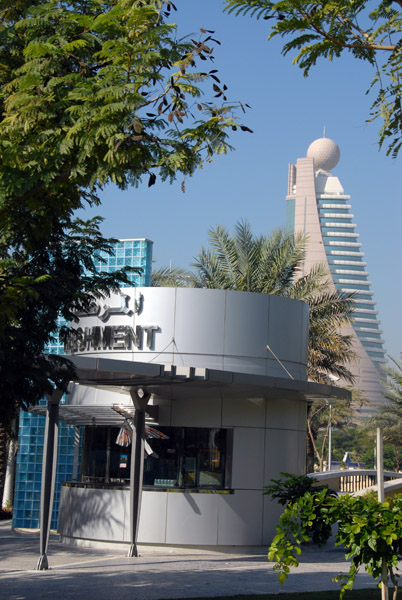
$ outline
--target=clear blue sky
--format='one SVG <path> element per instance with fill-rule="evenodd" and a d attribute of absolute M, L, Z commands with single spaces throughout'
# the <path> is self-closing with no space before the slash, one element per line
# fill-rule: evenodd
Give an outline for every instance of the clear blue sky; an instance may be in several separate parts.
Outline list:
<path fill-rule="evenodd" d="M 193 33 L 198 36 L 200 27 L 214 30 L 222 45 L 216 47 L 214 68 L 219 69 L 219 76 L 228 86 L 228 98 L 249 103 L 252 108 L 244 117 L 244 122 L 254 133 L 234 133 L 231 141 L 236 150 L 228 155 L 217 158 L 187 181 L 185 194 L 180 190 L 181 178 L 173 185 L 158 183 L 149 190 L 146 185 L 122 193 L 110 185 L 102 194 L 102 205 L 94 210 L 87 211 L 88 215 L 99 214 L 105 218 L 102 230 L 105 235 L 121 238 L 144 237 L 153 240 L 155 266 L 168 265 L 171 259 L 173 266 L 188 267 L 202 245 L 207 245 L 209 228 L 221 224 L 231 229 L 238 220 L 247 218 L 256 234 L 268 234 L 275 228 L 284 225 L 288 164 L 305 155 L 309 144 L 326 130 L 326 135 L 336 141 L 341 151 L 341 160 L 333 172 L 341 181 L 346 193 L 351 194 L 351 203 L 367 262 L 389 354 L 397 358 L 402 351 L 401 202 L 402 153 L 397 160 L 386 157 L 385 151 L 379 151 L 377 141 L 378 123 L 366 124 L 372 97 L 365 94 L 372 77 L 371 67 L 346 56 L 332 63 L 322 60 L 306 79 L 299 68 L 291 65 L 291 56 L 282 57 L 280 39 L 267 43 L 268 27 L 266 22 L 223 14 L 221 0 L 174 0 L 178 10 L 171 19 L 179 24 L 179 35 Z"/>

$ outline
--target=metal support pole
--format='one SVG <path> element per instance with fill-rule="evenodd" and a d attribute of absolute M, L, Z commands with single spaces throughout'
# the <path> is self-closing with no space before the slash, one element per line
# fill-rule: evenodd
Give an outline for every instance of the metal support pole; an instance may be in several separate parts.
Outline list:
<path fill-rule="evenodd" d="M 75 426 L 74 446 L 73 469 L 72 477 L 73 481 L 77 481 L 78 477 L 79 458 L 80 440 L 80 428 L 79 426 Z"/>
<path fill-rule="evenodd" d="M 105 482 L 108 483 L 110 482 L 110 471 L 111 449 L 111 427 L 108 427 L 107 430 L 106 451 L 106 455 L 105 476 Z"/>
<path fill-rule="evenodd" d="M 327 470 L 331 472 L 332 466 L 332 404 L 329 404 L 329 423 L 328 444 L 328 465 Z"/>
<path fill-rule="evenodd" d="M 377 428 L 376 442 L 377 456 L 377 476 L 378 498 L 378 502 L 383 503 L 385 499 L 384 488 L 383 463 L 383 437 L 381 428 Z M 382 563 L 381 582 L 381 600 L 388 600 L 388 568 L 384 558 Z"/>
<path fill-rule="evenodd" d="M 382 429 L 377 427 L 377 445 L 376 443 L 377 451 L 377 475 L 378 497 L 378 501 L 383 504 L 384 501 L 384 487 L 383 464 L 383 444 Z"/>
<path fill-rule="evenodd" d="M 42 471 L 40 513 L 40 556 L 37 565 L 37 570 L 45 570 L 49 568 L 48 563 L 47 554 L 51 522 L 55 483 L 57 459 L 58 435 L 59 403 L 64 391 L 59 390 L 55 390 L 52 394 L 47 397 L 48 404 L 47 407 L 44 443 L 44 449 Z"/>
<path fill-rule="evenodd" d="M 131 545 L 128 554 L 129 557 L 138 557 L 137 541 L 140 516 L 143 479 L 144 451 L 145 431 L 145 409 L 151 394 L 141 389 L 130 392 L 135 407 L 134 424 L 131 453 L 130 478 L 130 539 Z"/>

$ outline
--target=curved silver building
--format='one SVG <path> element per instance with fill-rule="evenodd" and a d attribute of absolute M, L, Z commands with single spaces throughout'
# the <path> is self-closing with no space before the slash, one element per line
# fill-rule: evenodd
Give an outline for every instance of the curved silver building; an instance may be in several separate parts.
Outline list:
<path fill-rule="evenodd" d="M 268 544 L 274 534 L 280 507 L 263 494 L 264 486 L 283 472 L 304 473 L 305 466 L 306 407 L 310 399 L 345 397 L 345 392 L 337 388 L 307 382 L 308 306 L 301 302 L 276 296 L 234 291 L 174 288 L 125 288 L 74 323 L 65 349 L 77 366 L 78 378 L 66 400 L 59 408 L 60 418 L 80 428 L 82 451 L 81 478 L 63 485 L 60 503 L 59 531 L 64 542 L 85 544 L 104 543 L 127 544 L 134 556 L 137 544 L 204 547 L 257 546 Z"/>
<path fill-rule="evenodd" d="M 316 263 L 324 263 L 328 265 L 334 287 L 341 292 L 351 292 L 355 294 L 355 315 L 352 328 L 344 329 L 343 333 L 353 334 L 353 346 L 358 358 L 349 367 L 356 379 L 355 385 L 371 403 L 365 409 L 370 412 L 382 402 L 382 388 L 379 382 L 382 364 L 386 362 L 384 344 L 370 280 L 351 205 L 350 196 L 345 193 L 339 178 L 331 173 L 340 160 L 340 151 L 334 140 L 324 137 L 312 142 L 307 151 L 307 156 L 298 159 L 296 164 L 289 164 L 287 207 L 287 223 L 289 228 L 297 232 L 302 232 L 308 236 L 307 256 L 304 265 L 304 272 L 308 272 Z"/>

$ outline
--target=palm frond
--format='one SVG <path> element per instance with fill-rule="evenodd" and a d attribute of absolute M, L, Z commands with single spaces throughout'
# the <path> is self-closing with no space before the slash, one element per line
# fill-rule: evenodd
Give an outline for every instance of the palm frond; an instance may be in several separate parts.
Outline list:
<path fill-rule="evenodd" d="M 226 273 L 222 268 L 221 263 L 217 257 L 212 251 L 202 248 L 201 251 L 195 261 L 191 266 L 196 268 L 197 272 L 194 276 L 195 283 L 194 287 L 208 288 L 213 289 L 233 289 L 233 282 L 227 277 Z"/>
<path fill-rule="evenodd" d="M 310 303 L 315 296 L 322 293 L 327 289 L 329 290 L 330 283 L 329 278 L 330 274 L 325 264 L 319 263 L 312 267 L 310 271 L 307 274 L 300 277 L 295 281 L 289 291 L 289 296 L 295 299 Z"/>
<path fill-rule="evenodd" d="M 193 273 L 185 269 L 174 267 L 165 266 L 154 270 L 152 270 L 151 281 L 151 287 L 195 287 L 195 277 Z"/>
<path fill-rule="evenodd" d="M 237 283 L 239 268 L 239 259 L 235 241 L 226 228 L 219 226 L 215 230 L 211 229 L 209 233 L 210 244 L 220 270 L 226 281 L 231 281 L 229 289 L 237 289 Z"/>
<path fill-rule="evenodd" d="M 384 371 L 387 377 L 382 380 L 385 386 L 384 397 L 400 409 L 402 410 L 402 360 L 398 361 L 391 357 L 389 357 L 391 361 L 395 366 L 394 367 L 390 365 L 385 367 Z"/>
<path fill-rule="evenodd" d="M 239 221 L 235 227 L 235 235 L 233 239 L 237 253 L 237 258 L 238 278 L 237 289 L 242 289 L 246 291 L 255 291 L 253 286 L 254 278 L 253 276 L 254 270 L 259 261 L 259 248 L 260 244 L 258 239 L 254 237 L 250 226 L 247 221 Z"/>
<path fill-rule="evenodd" d="M 259 277 L 261 282 L 260 289 L 261 292 L 281 295 L 290 295 L 290 290 L 294 283 L 294 279 L 297 272 L 304 257 L 304 245 L 305 241 L 302 236 L 294 236 L 286 233 L 281 229 L 277 229 L 268 238 L 264 236 L 261 240 L 262 245 L 261 254 L 261 259 L 259 267 Z"/>
<path fill-rule="evenodd" d="M 310 313 L 310 324 L 319 327 L 332 327 L 332 328 L 344 326 L 350 324 L 353 318 L 354 308 L 354 294 L 344 293 L 336 291 L 329 292 L 325 291 L 322 294 L 317 294 L 309 301 Z"/>
<path fill-rule="evenodd" d="M 308 373 L 311 380 L 332 383 L 336 377 L 352 383 L 354 378 L 346 365 L 356 358 L 351 346 L 351 338 L 340 333 L 338 328 L 351 322 L 354 306 L 353 295 L 335 292 L 330 284 L 330 275 L 325 265 L 321 264 L 314 266 L 308 274 L 302 275 L 301 271 L 306 253 L 307 238 L 301 234 L 290 234 L 282 229 L 277 229 L 269 236 L 254 236 L 249 224 L 246 220 L 236 223 L 234 234 L 230 234 L 225 227 L 219 226 L 209 231 L 210 249 L 202 249 L 192 265 L 196 270 L 196 279 L 200 287 L 240 290 L 286 296 L 307 302 L 310 308 Z"/>

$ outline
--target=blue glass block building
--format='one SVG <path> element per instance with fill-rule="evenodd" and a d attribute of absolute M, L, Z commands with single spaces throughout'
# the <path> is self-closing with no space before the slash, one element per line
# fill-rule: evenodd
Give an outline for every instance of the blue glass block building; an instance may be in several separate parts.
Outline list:
<path fill-rule="evenodd" d="M 95 264 L 99 272 L 109 273 L 125 266 L 138 267 L 142 268 L 142 274 L 131 273 L 130 276 L 131 285 L 138 286 L 149 286 L 151 277 L 152 267 L 152 250 L 153 242 L 146 239 L 124 239 L 116 243 L 113 255 L 109 255 L 105 253 L 100 253 L 100 257 L 95 259 Z"/>
<path fill-rule="evenodd" d="M 20 418 L 13 512 L 13 527 L 39 529 L 43 444 L 45 425 L 45 417 L 35 414 L 21 411 Z M 125 239 L 117 242 L 111 255 L 104 253 L 94 259 L 98 272 L 112 272 L 124 266 L 141 267 L 143 272 L 129 274 L 131 285 L 138 286 L 149 286 L 151 282 L 153 241 L 145 239 Z M 57 530 L 60 490 L 60 486 L 63 481 L 68 481 L 80 476 L 81 436 L 77 434 L 76 427 L 59 422 L 58 457 L 55 494 L 51 527 Z M 63 346 L 56 336 L 46 351 L 55 354 L 63 354 Z M 63 320 L 59 318 L 59 326 L 63 325 Z M 41 404 L 46 405 L 45 399 Z"/>

